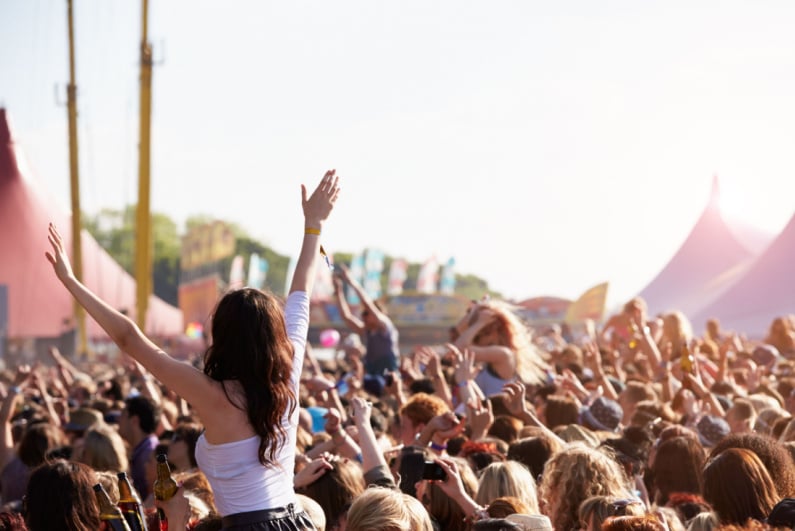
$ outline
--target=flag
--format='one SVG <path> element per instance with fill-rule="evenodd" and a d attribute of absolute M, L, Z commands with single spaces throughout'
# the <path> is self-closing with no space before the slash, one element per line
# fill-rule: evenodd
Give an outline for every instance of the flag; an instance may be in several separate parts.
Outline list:
<path fill-rule="evenodd" d="M 268 269 L 268 262 L 264 257 L 262 258 L 256 253 L 252 253 L 250 257 L 249 264 L 248 279 L 247 286 L 257 289 L 261 289 L 264 287 Z"/>
<path fill-rule="evenodd" d="M 381 280 L 381 275 L 384 265 L 384 253 L 375 249 L 368 249 L 365 254 L 364 265 L 364 281 L 363 286 L 366 293 L 374 300 L 380 298 L 382 293 Z"/>
<path fill-rule="evenodd" d="M 432 255 L 422 266 L 419 272 L 417 280 L 417 290 L 419 293 L 432 294 L 437 291 L 438 274 L 439 264 L 436 257 Z"/>
<path fill-rule="evenodd" d="M 243 288 L 245 276 L 244 265 L 244 258 L 240 255 L 236 255 L 232 261 L 229 280 L 229 290 Z"/>
<path fill-rule="evenodd" d="M 451 256 L 445 265 L 444 265 L 441 276 L 439 291 L 443 294 L 450 295 L 454 294 L 456 281 L 454 268 L 455 266 L 455 259 Z"/>
<path fill-rule="evenodd" d="M 363 283 L 364 267 L 365 263 L 363 254 L 357 254 L 352 259 L 349 270 L 350 278 L 361 284 Z M 360 299 L 354 290 L 349 285 L 346 294 L 348 303 L 355 306 L 360 304 Z"/>
<path fill-rule="evenodd" d="M 566 313 L 565 322 L 569 324 L 574 324 L 583 322 L 589 319 L 593 320 L 597 322 L 602 321 L 604 317 L 608 287 L 609 283 L 605 282 L 589 289 L 570 305 Z"/>
<path fill-rule="evenodd" d="M 407 277 L 407 273 L 408 263 L 402 259 L 395 259 L 391 264 L 388 281 L 387 293 L 390 295 L 400 295 L 403 290 L 403 285 Z"/>

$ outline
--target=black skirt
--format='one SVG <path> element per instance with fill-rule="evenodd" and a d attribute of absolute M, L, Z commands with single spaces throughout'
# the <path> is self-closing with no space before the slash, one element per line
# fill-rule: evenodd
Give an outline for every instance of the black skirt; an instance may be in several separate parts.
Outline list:
<path fill-rule="evenodd" d="M 288 506 L 279 508 L 238 513 L 223 517 L 222 522 L 222 531 L 317 531 L 306 513 L 302 511 L 296 514 L 294 504 L 289 504 Z"/>

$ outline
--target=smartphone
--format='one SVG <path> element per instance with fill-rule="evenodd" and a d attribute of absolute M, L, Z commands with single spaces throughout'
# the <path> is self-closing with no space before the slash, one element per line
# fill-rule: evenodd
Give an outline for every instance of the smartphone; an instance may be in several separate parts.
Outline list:
<path fill-rule="evenodd" d="M 422 479 L 427 480 L 446 480 L 447 476 L 445 471 L 438 463 L 426 461 L 424 464 L 423 470 Z"/>
<path fill-rule="evenodd" d="M 384 371 L 383 375 L 385 386 L 388 387 L 392 386 L 394 383 L 394 375 L 390 372 L 388 371 Z"/>

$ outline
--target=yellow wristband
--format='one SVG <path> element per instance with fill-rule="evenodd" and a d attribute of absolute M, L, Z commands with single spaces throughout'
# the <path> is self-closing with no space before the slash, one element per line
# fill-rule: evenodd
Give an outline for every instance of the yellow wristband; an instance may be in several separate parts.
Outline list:
<path fill-rule="evenodd" d="M 320 229 L 310 228 L 305 228 L 305 234 L 318 235 L 318 237 L 321 233 Z"/>

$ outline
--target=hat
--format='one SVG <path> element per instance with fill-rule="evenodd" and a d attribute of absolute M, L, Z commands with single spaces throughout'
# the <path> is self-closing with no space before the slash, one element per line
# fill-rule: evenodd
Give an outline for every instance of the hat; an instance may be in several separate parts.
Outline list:
<path fill-rule="evenodd" d="M 517 514 L 519 513 L 506 516 L 505 519 L 522 527 L 523 531 L 551 531 L 553 530 L 550 519 L 546 516 L 542 515 L 537 515 Z"/>
<path fill-rule="evenodd" d="M 102 423 L 104 420 L 102 413 L 94 409 L 88 408 L 79 408 L 71 411 L 70 410 L 69 421 L 64 427 L 64 431 L 81 432 L 86 430 L 96 424 Z"/>
<path fill-rule="evenodd" d="M 772 526 L 788 527 L 790 528 L 795 527 L 795 498 L 785 498 L 776 504 L 771 511 L 769 516 L 767 519 L 767 523 Z"/>
<path fill-rule="evenodd" d="M 582 410 L 582 418 L 586 421 L 589 426 L 599 430 L 613 432 L 617 430 L 623 417 L 623 410 L 620 405 L 616 401 L 600 396 L 587 407 Z"/>
<path fill-rule="evenodd" d="M 759 365 L 770 365 L 780 357 L 780 354 L 777 348 L 768 344 L 763 344 L 758 346 L 752 351 L 752 360 Z"/>
<path fill-rule="evenodd" d="M 561 430 L 557 431 L 557 435 L 565 442 L 582 442 L 592 448 L 596 448 L 599 444 L 599 439 L 588 429 L 576 424 L 570 424 Z"/>
<path fill-rule="evenodd" d="M 730 427 L 726 420 L 720 417 L 711 415 L 704 415 L 698 422 L 696 427 L 698 436 L 701 443 L 706 447 L 713 447 L 730 433 Z"/>

